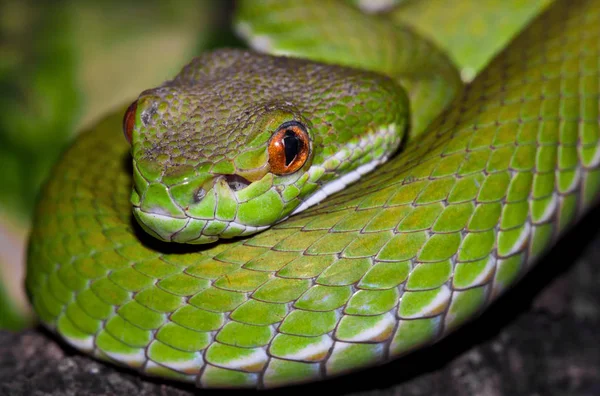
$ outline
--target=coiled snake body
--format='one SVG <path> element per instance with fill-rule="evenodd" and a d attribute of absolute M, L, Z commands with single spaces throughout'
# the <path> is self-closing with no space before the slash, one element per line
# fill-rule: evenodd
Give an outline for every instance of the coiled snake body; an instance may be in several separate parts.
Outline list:
<path fill-rule="evenodd" d="M 560 1 L 537 19 L 470 84 L 462 89 L 457 73 L 443 53 L 418 36 L 379 17 L 363 15 L 347 5 L 323 1 L 310 8 L 310 2 L 241 2 L 236 14 L 237 28 L 256 50 L 295 57 L 283 58 L 237 50 L 221 50 L 198 57 L 172 81 L 143 93 L 128 110 L 123 125 L 131 146 L 122 138 L 122 112 L 110 116 L 79 137 L 57 165 L 40 198 L 29 249 L 27 287 L 41 320 L 75 347 L 101 359 L 133 367 L 147 374 L 195 382 L 200 387 L 272 387 L 321 379 L 387 361 L 438 340 L 478 314 L 519 279 L 554 242 L 596 200 L 600 187 L 599 88 L 600 0 Z M 290 22 L 303 15 L 308 23 Z M 334 18 L 354 23 L 336 25 Z"/>

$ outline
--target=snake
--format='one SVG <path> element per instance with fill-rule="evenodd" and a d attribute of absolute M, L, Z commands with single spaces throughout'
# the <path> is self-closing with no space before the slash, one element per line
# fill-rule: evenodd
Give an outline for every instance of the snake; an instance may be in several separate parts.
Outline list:
<path fill-rule="evenodd" d="M 73 347 L 98 359 L 137 370 L 145 375 L 192 383 L 205 388 L 270 388 L 323 380 L 397 359 L 436 342 L 475 318 L 516 283 L 597 200 L 600 188 L 599 86 L 600 0 L 557 1 L 520 33 L 471 83 L 463 86 L 459 74 L 445 52 L 409 28 L 398 25 L 384 15 L 361 12 L 349 2 L 319 1 L 240 1 L 235 11 L 234 26 L 252 49 L 217 49 L 198 56 L 172 79 L 143 93 L 128 107 L 109 115 L 76 139 L 58 161 L 39 198 L 28 250 L 26 289 L 42 323 Z"/>

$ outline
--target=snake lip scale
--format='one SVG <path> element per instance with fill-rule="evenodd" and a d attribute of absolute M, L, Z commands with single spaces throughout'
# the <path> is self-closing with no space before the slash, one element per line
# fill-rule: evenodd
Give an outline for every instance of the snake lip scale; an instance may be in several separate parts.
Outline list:
<path fill-rule="evenodd" d="M 386 362 L 437 342 L 477 316 L 521 278 L 598 199 L 600 188 L 600 0 L 557 1 L 537 17 L 467 87 L 444 51 L 387 15 L 365 15 L 346 1 L 239 1 L 233 23 L 254 50 L 222 49 L 200 55 L 162 86 L 144 91 L 129 108 L 109 116 L 78 138 L 57 163 L 38 203 L 28 251 L 27 290 L 42 322 L 74 347 L 97 358 L 136 369 L 144 374 L 189 382 L 205 388 L 271 388 L 322 380 Z M 127 170 L 117 158 L 131 158 L 133 165 Z"/>

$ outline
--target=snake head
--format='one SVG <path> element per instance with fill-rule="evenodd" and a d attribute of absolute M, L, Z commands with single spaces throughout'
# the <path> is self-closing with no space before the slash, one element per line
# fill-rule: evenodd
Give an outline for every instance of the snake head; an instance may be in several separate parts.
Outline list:
<path fill-rule="evenodd" d="M 408 102 L 403 90 L 387 77 L 352 69 L 289 58 L 267 56 L 239 50 L 219 50 L 194 59 L 178 76 L 157 88 L 144 91 L 126 112 L 123 125 L 125 134 L 132 146 L 133 168 L 133 186 L 131 198 L 135 218 L 148 233 L 164 241 L 199 244 L 256 233 L 316 203 L 331 192 L 344 186 L 386 159 L 398 146 L 406 125 Z"/>

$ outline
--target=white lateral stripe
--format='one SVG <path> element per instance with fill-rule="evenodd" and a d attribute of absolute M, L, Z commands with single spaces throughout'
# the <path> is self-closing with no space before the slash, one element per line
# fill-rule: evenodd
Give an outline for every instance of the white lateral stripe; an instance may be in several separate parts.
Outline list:
<path fill-rule="evenodd" d="M 94 340 L 92 336 L 87 337 L 83 339 L 79 339 L 66 336 L 64 336 L 65 341 L 77 349 L 85 351 L 92 351 L 94 348 Z"/>
<path fill-rule="evenodd" d="M 326 353 L 331 347 L 334 341 L 328 336 L 324 336 L 320 341 L 309 345 L 293 353 L 281 356 L 287 359 L 301 361 L 309 360 L 313 357 Z"/>
<path fill-rule="evenodd" d="M 360 179 L 361 176 L 371 171 L 378 165 L 386 161 L 387 157 L 377 159 L 365 164 L 341 177 L 326 184 L 313 194 L 293 211 L 291 215 L 296 214 L 322 201 L 328 196 L 340 191 L 350 184 Z"/>
<path fill-rule="evenodd" d="M 204 363 L 203 357 L 200 353 L 196 352 L 194 359 L 189 360 L 171 361 L 164 361 L 158 362 L 162 365 L 176 371 L 185 372 L 199 371 L 202 367 Z"/>
<path fill-rule="evenodd" d="M 250 24 L 246 22 L 240 22 L 236 24 L 235 23 L 234 28 L 238 34 L 242 37 L 246 39 L 250 47 L 259 52 L 269 52 L 272 48 L 271 40 L 268 36 L 264 35 L 254 35 L 252 31 Z"/>
<path fill-rule="evenodd" d="M 225 362 L 217 362 L 212 364 L 231 369 L 243 370 L 249 367 L 266 362 L 268 358 L 266 353 L 263 349 L 258 349 L 253 351 L 249 355 L 235 359 L 230 360 Z"/>
<path fill-rule="evenodd" d="M 409 319 L 414 318 L 418 318 L 430 316 L 435 310 L 443 304 L 447 304 L 451 296 L 450 289 L 444 285 L 439 290 L 439 291 L 432 301 L 421 309 L 420 311 L 412 315 L 402 316 L 402 318 Z"/>
<path fill-rule="evenodd" d="M 520 233 L 518 238 L 514 243 L 509 252 L 508 252 L 503 256 L 501 257 L 507 257 L 515 253 L 519 252 L 524 245 L 525 241 L 529 238 L 531 230 L 531 226 L 529 222 L 526 222 Z"/>
<path fill-rule="evenodd" d="M 556 193 L 554 193 L 550 201 L 545 208 L 544 212 L 542 213 L 540 217 L 536 222 L 536 224 L 538 224 L 548 222 L 555 212 L 556 211 L 558 198 Z"/>
<path fill-rule="evenodd" d="M 366 329 L 350 338 L 345 338 L 344 341 L 358 342 L 365 341 L 369 341 L 379 336 L 395 324 L 394 316 L 388 313 L 375 325 L 373 327 Z"/>

